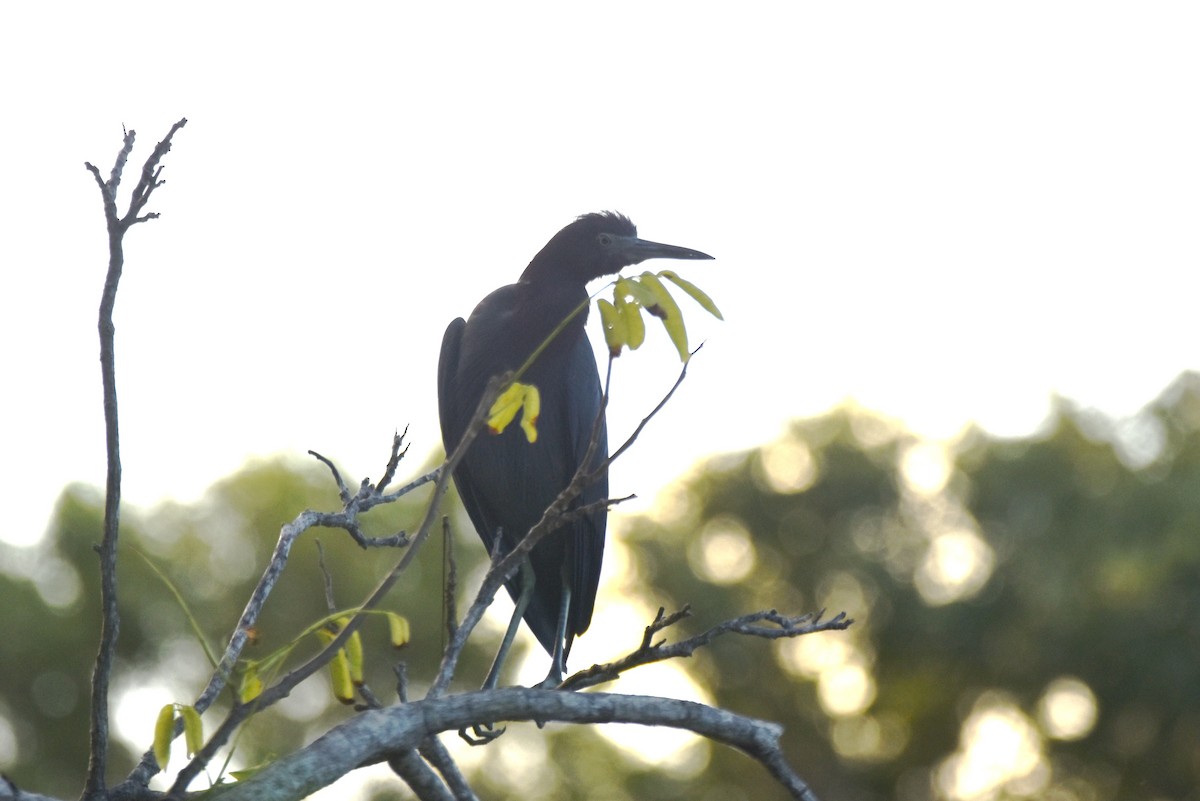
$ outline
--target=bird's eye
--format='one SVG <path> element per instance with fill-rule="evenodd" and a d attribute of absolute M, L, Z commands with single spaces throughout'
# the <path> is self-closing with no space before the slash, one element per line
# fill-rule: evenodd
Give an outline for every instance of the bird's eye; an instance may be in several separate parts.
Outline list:
<path fill-rule="evenodd" d="M 598 241 L 601 246 L 606 247 L 611 246 L 613 239 L 612 235 L 607 233 L 602 233 L 598 235 Z"/>

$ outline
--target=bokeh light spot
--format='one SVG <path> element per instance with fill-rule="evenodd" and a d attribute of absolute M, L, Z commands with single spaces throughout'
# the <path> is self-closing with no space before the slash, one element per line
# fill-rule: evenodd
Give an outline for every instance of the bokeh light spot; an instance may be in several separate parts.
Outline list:
<path fill-rule="evenodd" d="M 1061 740 L 1076 740 L 1087 736 L 1095 726 L 1098 714 L 1098 703 L 1095 695 L 1086 683 L 1076 677 L 1060 677 L 1049 683 L 1038 704 L 1038 720 L 1047 736 Z"/>
<path fill-rule="evenodd" d="M 834 719 L 831 729 L 831 742 L 835 749 L 842 757 L 867 762 L 877 762 L 895 758 L 903 752 L 909 740 L 908 727 L 899 716 L 891 715 L 878 716 L 858 715 Z"/>
<path fill-rule="evenodd" d="M 688 551 L 689 564 L 698 577 L 716 584 L 733 584 L 746 578 L 754 568 L 757 558 L 756 550 L 748 530 L 738 519 L 728 516 L 723 516 L 714 519 L 705 525 L 698 540 Z"/>
<path fill-rule="evenodd" d="M 877 690 L 874 677 L 865 666 L 856 662 L 850 662 L 835 669 L 823 671 L 818 682 L 818 697 L 822 707 L 828 714 L 835 716 L 857 715 L 866 710 L 875 699 Z"/>
<path fill-rule="evenodd" d="M 31 576 L 37 590 L 43 601 L 49 606 L 59 609 L 69 608 L 78 600 L 82 589 L 82 583 L 76 570 L 69 562 L 55 555 L 45 555 L 38 562 Z"/>
<path fill-rule="evenodd" d="M 847 663 L 855 654 L 854 648 L 846 637 L 834 637 L 809 635 L 780 641 L 778 651 L 779 662 L 788 673 L 806 678 L 817 678 L 822 672 L 839 667 Z"/>
<path fill-rule="evenodd" d="M 989 544 L 973 531 L 959 529 L 934 535 L 924 559 L 914 575 L 914 583 L 923 600 L 932 607 L 967 599 L 979 592 L 991 576 L 994 568 L 995 556 Z"/>
<path fill-rule="evenodd" d="M 943 490 L 950 476 L 951 470 L 951 463 L 945 448 L 934 442 L 924 442 L 905 449 L 901 461 L 901 473 L 908 487 L 919 494 L 926 496 L 935 495 Z"/>
<path fill-rule="evenodd" d="M 802 492 L 812 486 L 817 477 L 817 465 L 811 450 L 804 442 L 793 438 L 787 438 L 771 444 L 760 450 L 760 461 L 761 475 L 766 489 L 779 494 L 792 494 Z"/>
<path fill-rule="evenodd" d="M 986 693 L 976 702 L 960 730 L 960 745 L 956 753 L 942 762 L 937 771 L 936 782 L 943 795 L 956 801 L 972 801 L 997 797 L 1000 791 L 1007 790 L 1024 795 L 1036 795 L 1048 780 L 1041 738 L 1035 725 L 1012 701 L 998 693 Z"/>

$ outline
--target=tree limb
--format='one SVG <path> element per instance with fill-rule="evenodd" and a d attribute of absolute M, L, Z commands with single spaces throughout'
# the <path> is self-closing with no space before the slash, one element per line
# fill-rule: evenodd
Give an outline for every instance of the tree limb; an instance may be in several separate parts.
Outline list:
<path fill-rule="evenodd" d="M 221 793 L 222 801 L 278 801 L 301 798 L 329 784 L 359 765 L 380 761 L 392 753 L 415 749 L 430 736 L 467 727 L 480 720 L 591 723 L 631 723 L 684 729 L 741 750 L 764 766 L 798 801 L 817 801 L 817 797 L 784 759 L 779 741 L 783 729 L 778 724 L 754 719 L 693 702 L 674 699 L 600 693 L 567 693 L 550 689 L 508 688 L 441 697 L 366 712 L 328 732 L 305 748 L 282 759 Z"/>

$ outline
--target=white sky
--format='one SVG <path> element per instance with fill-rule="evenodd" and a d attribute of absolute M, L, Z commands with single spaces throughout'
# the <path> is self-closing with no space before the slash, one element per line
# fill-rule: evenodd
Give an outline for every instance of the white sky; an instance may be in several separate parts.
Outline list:
<path fill-rule="evenodd" d="M 187 115 L 150 208 L 164 217 L 130 232 L 116 319 L 126 500 L 145 505 L 167 495 L 189 499 L 254 455 L 322 450 L 353 479 L 380 474 L 392 430 L 410 423 L 415 462 L 437 446 L 435 368 L 443 327 L 495 287 L 513 281 L 546 239 L 580 212 L 614 208 L 632 216 L 643 237 L 706 250 L 717 262 L 668 264 L 709 291 L 727 315 L 720 325 L 693 311 L 694 338 L 709 341 L 681 394 L 614 476 L 614 490 L 648 497 L 707 453 L 771 439 L 791 416 L 815 414 L 848 397 L 900 418 L 927 435 L 950 436 L 972 418 L 1006 435 L 1034 429 L 1056 391 L 1119 416 L 1132 413 L 1182 370 L 1200 368 L 1196 313 L 1200 235 L 1200 6 L 1190 3 L 874 3 L 338 4 L 24 4 L 0 10 L 3 296 L 0 337 L 4 406 L 0 421 L 8 542 L 36 541 L 64 483 L 105 479 L 95 316 L 107 258 L 99 193 L 82 162 L 92 160 L 107 174 L 127 124 L 139 133 L 133 168 L 178 118 Z M 662 334 L 619 367 L 610 428 L 615 439 L 652 406 L 678 369 Z"/>

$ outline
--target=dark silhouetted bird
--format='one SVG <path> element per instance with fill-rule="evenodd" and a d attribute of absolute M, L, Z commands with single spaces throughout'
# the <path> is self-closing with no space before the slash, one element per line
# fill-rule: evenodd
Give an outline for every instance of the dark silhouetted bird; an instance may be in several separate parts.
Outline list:
<path fill-rule="evenodd" d="M 477 305 L 468 320 L 456 319 L 448 326 L 443 339 L 438 374 L 439 405 L 443 440 L 448 454 L 457 446 L 491 377 L 519 368 L 569 315 L 588 300 L 587 282 L 652 258 L 711 259 L 702 252 L 638 239 L 634 223 L 617 212 L 585 214 L 558 232 L 531 261 L 517 283 L 498 288 Z M 600 440 L 594 463 L 607 459 L 607 435 L 603 420 L 601 386 L 593 350 L 585 332 L 587 306 L 544 349 L 518 380 L 538 387 L 541 399 L 536 441 L 531 443 L 515 422 L 497 436 L 485 431 L 476 438 L 453 474 L 461 499 L 488 552 L 508 553 L 523 538 L 572 479 L 584 460 L 595 421 L 600 417 Z M 522 616 L 553 661 L 544 686 L 558 686 L 573 639 L 587 629 L 592 617 L 604 546 L 607 509 L 602 507 L 564 524 L 541 540 L 507 588 L 517 606 L 485 686 L 493 687 Z M 574 506 L 593 504 L 608 498 L 607 474 L 584 489 Z"/>

